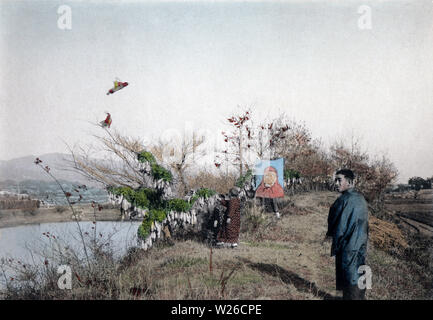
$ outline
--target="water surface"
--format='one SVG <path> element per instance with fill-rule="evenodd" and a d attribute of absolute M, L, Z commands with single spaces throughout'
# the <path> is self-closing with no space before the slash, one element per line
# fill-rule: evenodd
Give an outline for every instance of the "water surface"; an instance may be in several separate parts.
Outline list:
<path fill-rule="evenodd" d="M 83 247 L 77 222 L 63 222 L 59 223 L 47 223 L 21 226 L 6 228 L 0 228 L 0 258 L 13 258 L 25 263 L 30 263 L 51 256 L 54 250 L 67 250 L 67 248 L 73 248 L 79 253 L 83 254 Z M 82 230 L 82 234 L 86 241 L 90 241 L 94 236 L 101 243 L 109 243 L 116 257 L 123 255 L 129 247 L 133 247 L 137 245 L 137 232 L 140 222 L 121 222 L 103 221 L 94 223 L 90 221 L 83 222 L 78 222 Z"/>

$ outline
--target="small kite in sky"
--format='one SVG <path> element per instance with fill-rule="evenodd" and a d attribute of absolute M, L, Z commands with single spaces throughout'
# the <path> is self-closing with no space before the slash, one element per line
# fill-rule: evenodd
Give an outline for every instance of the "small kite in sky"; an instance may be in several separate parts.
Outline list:
<path fill-rule="evenodd" d="M 112 121 L 110 113 L 106 112 L 107 116 L 105 120 L 101 121 L 100 124 L 102 127 L 106 127 L 110 128 Z"/>
<path fill-rule="evenodd" d="M 112 94 L 117 91 L 124 88 L 124 87 L 128 86 L 128 82 L 123 82 L 116 78 L 116 80 L 114 82 L 114 87 L 110 89 L 107 93 L 107 95 Z"/>

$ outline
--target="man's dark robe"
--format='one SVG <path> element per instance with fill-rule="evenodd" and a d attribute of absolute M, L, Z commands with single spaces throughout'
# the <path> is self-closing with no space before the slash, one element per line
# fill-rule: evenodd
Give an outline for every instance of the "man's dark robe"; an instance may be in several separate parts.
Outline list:
<path fill-rule="evenodd" d="M 368 236 L 368 211 L 367 204 L 363 196 L 358 192 L 352 189 L 347 189 L 334 203 L 330 209 L 328 219 L 328 229 L 327 236 L 332 236 L 333 239 L 331 251 L 331 256 L 336 256 L 336 289 L 341 290 L 350 286 L 357 285 L 359 277 L 358 270 L 359 266 L 364 265 L 366 256 Z"/>

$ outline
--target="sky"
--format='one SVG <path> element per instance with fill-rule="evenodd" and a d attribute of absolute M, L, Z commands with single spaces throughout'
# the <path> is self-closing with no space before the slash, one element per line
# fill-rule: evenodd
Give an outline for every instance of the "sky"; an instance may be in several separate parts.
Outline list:
<path fill-rule="evenodd" d="M 1 0 L 0 7 L 0 161 L 25 156 L 56 152 L 68 153 L 67 146 L 91 144 L 95 142 L 93 134 L 100 134 L 102 129 L 90 124 L 103 120 L 107 110 L 114 120 L 111 129 L 140 138 L 147 144 L 159 137 L 187 130 L 200 130 L 208 135 L 208 142 L 221 144 L 226 118 L 248 106 L 259 120 L 283 113 L 307 126 L 315 138 L 320 138 L 327 144 L 354 136 L 359 139 L 363 148 L 371 154 L 386 154 L 400 172 L 398 182 L 405 182 L 412 176 L 433 177 L 433 1 L 231 1 L 31 1 Z M 105 95 L 116 76 L 131 85 L 112 95 Z M 61 6 L 70 8 L 70 21 L 65 13 Z"/>

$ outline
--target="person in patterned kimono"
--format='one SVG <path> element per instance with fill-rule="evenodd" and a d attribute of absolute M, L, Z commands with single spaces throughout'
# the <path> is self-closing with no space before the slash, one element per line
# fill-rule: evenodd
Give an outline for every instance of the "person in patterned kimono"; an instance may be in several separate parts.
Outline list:
<path fill-rule="evenodd" d="M 221 200 L 222 204 L 227 207 L 226 214 L 225 216 L 217 237 L 217 246 L 221 247 L 224 246 L 229 246 L 235 249 L 238 245 L 238 242 L 240 230 L 240 215 L 241 203 L 239 197 L 239 192 L 237 188 L 232 188 L 229 193 L 230 199 L 228 200 Z"/>

